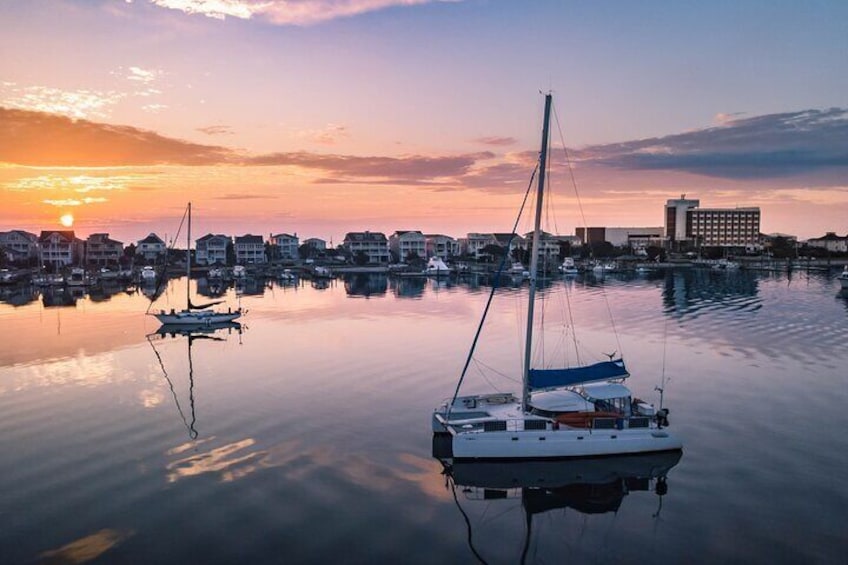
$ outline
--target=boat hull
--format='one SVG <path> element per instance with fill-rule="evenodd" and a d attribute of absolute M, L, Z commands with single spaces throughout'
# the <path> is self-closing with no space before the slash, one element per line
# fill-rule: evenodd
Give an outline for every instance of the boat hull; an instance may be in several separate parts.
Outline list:
<path fill-rule="evenodd" d="M 545 460 L 647 453 L 681 450 L 683 442 L 663 429 L 611 430 L 561 430 L 528 430 L 517 432 L 482 432 L 460 433 L 453 436 L 452 451 L 454 460 Z"/>
<path fill-rule="evenodd" d="M 182 312 L 169 313 L 161 312 L 153 315 L 163 324 L 171 326 L 176 325 L 193 326 L 198 326 L 218 324 L 234 321 L 241 316 L 241 311 L 229 312 L 203 312 L 181 311 Z"/>

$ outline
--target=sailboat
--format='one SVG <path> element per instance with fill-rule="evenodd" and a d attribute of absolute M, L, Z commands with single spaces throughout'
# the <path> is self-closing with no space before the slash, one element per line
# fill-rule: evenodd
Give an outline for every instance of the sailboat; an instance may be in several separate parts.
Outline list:
<path fill-rule="evenodd" d="M 186 299 L 187 307 L 179 312 L 172 309 L 169 313 L 163 310 L 153 314 L 163 325 L 191 325 L 189 326 L 216 324 L 233 321 L 241 316 L 242 312 L 241 307 L 234 310 L 230 309 L 226 312 L 220 312 L 208 309 L 221 301 L 198 305 L 192 304 L 190 297 L 191 265 L 191 202 L 187 206 L 187 235 L 186 258 Z"/>
<path fill-rule="evenodd" d="M 555 459 L 647 453 L 682 450 L 682 441 L 668 432 L 668 410 L 633 398 L 623 381 L 630 376 L 621 357 L 589 365 L 571 368 L 531 369 L 531 359 L 539 254 L 532 253 L 530 271 L 521 394 L 497 393 L 458 396 L 465 369 L 453 395 L 434 410 L 431 421 L 434 434 L 449 434 L 453 460 L 490 460 Z M 539 249 L 552 96 L 546 94 L 542 138 L 538 167 L 538 180 L 532 249 Z M 469 353 L 466 370 L 471 359 Z"/>

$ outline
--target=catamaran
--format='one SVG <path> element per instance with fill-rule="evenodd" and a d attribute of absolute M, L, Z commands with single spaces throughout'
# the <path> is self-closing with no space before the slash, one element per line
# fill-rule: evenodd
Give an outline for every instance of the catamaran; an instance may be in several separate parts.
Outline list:
<path fill-rule="evenodd" d="M 521 394 L 497 393 L 458 396 L 465 369 L 453 395 L 433 411 L 432 428 L 435 434 L 450 434 L 453 460 L 490 460 L 553 459 L 661 452 L 683 449 L 681 440 L 668 432 L 668 410 L 634 398 L 624 382 L 629 375 L 622 358 L 614 358 L 590 365 L 571 368 L 531 369 L 531 359 L 539 254 L 534 252 L 531 257 Z M 542 141 L 538 164 L 538 180 L 532 249 L 539 249 L 548 148 L 549 127 L 552 97 L 547 93 L 545 100 Z M 471 359 L 469 354 L 466 371 Z"/>
<path fill-rule="evenodd" d="M 211 307 L 221 303 L 220 301 L 204 304 L 196 305 L 191 302 L 190 295 L 191 267 L 191 202 L 187 206 L 187 235 L 186 258 L 186 299 L 187 307 L 179 312 L 172 309 L 168 312 L 162 310 L 153 314 L 163 325 L 187 325 L 191 326 L 216 324 L 234 321 L 242 315 L 242 308 L 230 309 L 226 312 L 210 310 Z"/>

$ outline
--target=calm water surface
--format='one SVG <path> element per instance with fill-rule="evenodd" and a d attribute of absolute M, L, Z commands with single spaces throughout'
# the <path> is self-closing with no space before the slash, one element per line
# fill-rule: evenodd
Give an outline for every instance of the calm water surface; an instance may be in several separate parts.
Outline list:
<path fill-rule="evenodd" d="M 848 408 L 848 304 L 832 275 L 731 273 L 690 270 L 643 278 L 554 280 L 545 285 L 539 364 L 602 360 L 607 352 L 622 351 L 632 374 L 630 385 L 642 397 L 658 403 L 654 387 L 663 383 L 673 431 L 683 436 L 686 449 L 663 483 L 628 480 L 578 487 L 541 502 L 532 489 L 493 499 L 478 490 L 455 485 L 432 455 L 430 411 L 453 391 L 489 289 L 479 285 L 355 276 L 316 289 L 307 281 L 291 287 L 256 284 L 225 297 L 249 309 L 243 328 L 195 336 L 154 334 L 159 324 L 144 313 L 149 300 L 141 293 L 39 296 L 5 290 L 0 310 L 0 555 L 2 563 L 64 562 L 135 563 L 520 563 L 637 563 L 847 563 Z M 525 286 L 500 289 L 464 391 L 515 390 L 520 363 Z M 181 307 L 183 281 L 176 280 L 155 307 Z M 204 281 L 193 281 L 194 290 L 207 291 Z"/>

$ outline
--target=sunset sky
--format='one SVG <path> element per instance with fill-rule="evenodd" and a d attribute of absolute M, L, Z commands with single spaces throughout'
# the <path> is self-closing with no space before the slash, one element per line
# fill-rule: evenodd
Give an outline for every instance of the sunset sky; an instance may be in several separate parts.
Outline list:
<path fill-rule="evenodd" d="M 62 216 L 80 236 L 103 231 L 128 244 L 154 231 L 164 237 L 175 232 L 187 200 L 193 201 L 195 238 L 212 231 L 232 235 L 290 233 L 340 242 L 346 231 L 418 230 L 461 237 L 470 231 L 509 231 L 538 150 L 544 92 L 554 92 L 553 144 L 568 146 L 584 214 L 580 215 L 562 150 L 553 153 L 552 180 L 558 187 L 557 232 L 570 233 L 585 223 L 591 226 L 662 226 L 664 201 L 685 193 L 705 207 L 760 206 L 763 231 L 814 237 L 829 231 L 848 234 L 848 1 L 726 1 L 410 0 L 3 0 L 0 4 L 0 229 L 60 229 Z"/>

